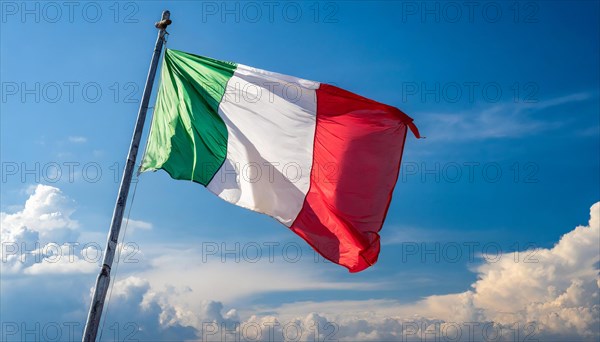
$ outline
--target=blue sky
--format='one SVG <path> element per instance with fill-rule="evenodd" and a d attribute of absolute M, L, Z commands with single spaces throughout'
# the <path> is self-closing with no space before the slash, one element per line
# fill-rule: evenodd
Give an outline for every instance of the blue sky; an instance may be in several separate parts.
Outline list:
<path fill-rule="evenodd" d="M 591 258 L 592 264 L 564 266 L 563 275 L 537 279 L 519 258 L 535 254 L 538 270 L 560 269 L 552 258 L 562 254 L 555 244 L 580 224 L 599 237 L 590 220 L 590 207 L 600 199 L 599 4 L 593 1 L 503 2 L 324 2 L 91 2 L 57 3 L 3 1 L 0 22 L 2 208 L 3 242 L 36 244 L 96 244 L 103 247 L 156 33 L 153 24 L 167 7 L 173 15 L 167 47 L 329 83 L 400 108 L 412 117 L 426 139 L 407 138 L 402 169 L 382 235 L 382 251 L 377 265 L 356 275 L 334 264 L 314 261 L 314 254 L 302 240 L 268 217 L 227 204 L 198 185 L 170 179 L 163 171 L 141 175 L 125 240 L 135 246 L 134 261 L 120 266 L 114 297 L 140 310 L 119 309 L 119 302 L 110 303 L 109 323 L 124 317 L 134 323 L 137 339 L 153 337 L 159 340 L 201 338 L 203 321 L 246 321 L 255 314 L 260 319 L 272 315 L 282 320 L 317 314 L 340 326 L 335 338 L 359 340 L 394 339 L 374 317 L 368 331 L 363 331 L 347 312 L 368 312 L 385 317 L 419 316 L 449 321 L 435 307 L 452 304 L 430 304 L 442 296 L 474 296 L 471 302 L 481 321 L 504 321 L 490 312 L 520 311 L 521 307 L 501 307 L 486 300 L 486 281 L 498 283 L 498 291 L 518 285 L 537 302 L 554 302 L 575 283 L 596 294 L 575 308 L 590 311 L 589 320 L 579 324 L 569 321 L 574 314 L 558 313 L 567 322 L 559 327 L 544 320 L 546 310 L 535 317 L 538 337 L 597 338 L 598 306 L 597 253 L 585 254 L 587 245 L 561 243 Z M 28 262 L 3 260 L 1 311 L 5 338 L 23 339 L 21 327 L 57 321 L 66 337 L 65 322 L 73 322 L 80 331 L 97 271 L 93 262 L 36 265 L 30 252 Z M 207 248 L 234 248 L 239 242 L 240 263 L 207 253 Z M 257 244 L 264 248 L 258 262 L 248 262 L 252 249 Z M 303 249 L 298 262 L 283 246 Z M 265 244 L 278 242 L 271 262 Z M 496 254 L 491 262 L 480 254 Z M 82 249 L 76 246 L 73 252 L 81 258 Z M 524 324 L 535 319 L 518 316 Z M 554 295 L 540 294 L 553 287 Z M 17 321 L 19 329 L 6 331 Z M 526 290 L 529 283 L 543 284 Z M 495 281 L 494 274 L 506 275 Z"/>

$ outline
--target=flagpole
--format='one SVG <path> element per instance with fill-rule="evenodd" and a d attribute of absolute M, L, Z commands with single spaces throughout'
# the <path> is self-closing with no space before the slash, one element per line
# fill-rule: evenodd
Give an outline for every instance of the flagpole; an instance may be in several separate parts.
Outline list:
<path fill-rule="evenodd" d="M 167 10 L 162 13 L 162 19 L 154 25 L 159 30 L 139 109 L 132 139 L 130 145 L 129 151 L 114 210 L 109 233 L 102 266 L 100 273 L 97 278 L 94 292 L 82 340 L 84 342 L 95 342 L 103 309 L 104 303 L 110 282 L 110 273 L 117 246 L 122 221 L 136 161 L 142 133 L 154 82 L 158 64 L 162 50 L 165 35 L 167 26 L 171 24 L 170 16 L 170 12 Z"/>

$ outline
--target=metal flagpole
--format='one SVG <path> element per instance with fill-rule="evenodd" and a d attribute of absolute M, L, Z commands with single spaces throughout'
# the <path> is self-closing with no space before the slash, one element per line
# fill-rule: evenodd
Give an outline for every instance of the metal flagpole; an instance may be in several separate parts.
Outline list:
<path fill-rule="evenodd" d="M 169 11 L 164 11 L 160 22 L 157 22 L 155 26 L 159 30 L 146 81 L 130 146 L 129 151 L 114 210 L 109 233 L 101 271 L 97 278 L 96 285 L 87 320 L 82 340 L 84 342 L 95 342 L 98 330 L 103 308 L 110 281 L 110 273 L 117 246 L 122 220 L 134 170 L 141 137 L 151 95 L 156 72 L 162 49 L 167 26 L 171 23 Z"/>

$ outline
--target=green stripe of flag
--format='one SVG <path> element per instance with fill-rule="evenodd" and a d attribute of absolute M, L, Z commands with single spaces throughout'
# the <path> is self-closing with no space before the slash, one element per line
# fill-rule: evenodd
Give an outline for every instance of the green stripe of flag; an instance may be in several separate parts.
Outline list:
<path fill-rule="evenodd" d="M 142 162 L 141 171 L 164 169 L 175 179 L 192 180 L 206 186 L 225 160 L 227 151 L 227 128 L 218 113 L 218 107 L 224 95 L 227 83 L 232 76 L 237 66 L 236 64 L 190 54 L 175 50 L 166 49 L 161 74 L 161 83 L 155 107 L 152 124 L 145 155 Z"/>

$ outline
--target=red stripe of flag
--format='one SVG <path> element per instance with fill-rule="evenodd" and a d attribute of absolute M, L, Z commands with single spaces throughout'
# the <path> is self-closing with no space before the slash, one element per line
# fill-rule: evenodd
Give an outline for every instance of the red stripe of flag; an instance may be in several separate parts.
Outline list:
<path fill-rule="evenodd" d="M 348 268 L 350 272 L 359 272 L 374 264 L 377 260 L 380 249 L 379 233 L 383 224 L 398 176 L 401 159 L 408 127 L 419 138 L 418 131 L 408 116 L 396 108 L 360 96 L 331 85 L 322 84 L 317 91 L 317 115 L 310 188 L 302 208 L 290 229 L 303 238 L 325 258 Z"/>

